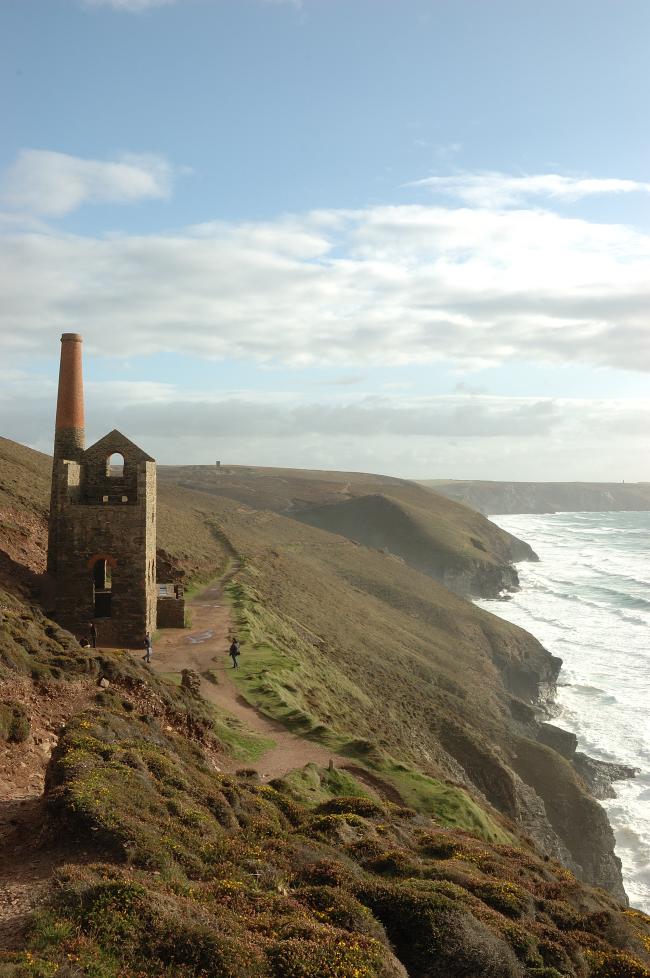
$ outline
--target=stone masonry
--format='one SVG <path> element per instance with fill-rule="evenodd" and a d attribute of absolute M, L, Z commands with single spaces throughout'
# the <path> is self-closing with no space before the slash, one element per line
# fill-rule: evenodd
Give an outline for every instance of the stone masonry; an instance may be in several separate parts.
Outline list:
<path fill-rule="evenodd" d="M 156 461 L 118 431 L 113 431 L 85 450 L 81 340 L 78 334 L 63 334 L 53 467 L 48 553 L 48 573 L 55 583 L 55 619 L 80 638 L 88 635 L 90 623 L 95 621 L 100 646 L 142 647 L 145 633 L 156 629 L 157 592 L 156 583 Z"/>

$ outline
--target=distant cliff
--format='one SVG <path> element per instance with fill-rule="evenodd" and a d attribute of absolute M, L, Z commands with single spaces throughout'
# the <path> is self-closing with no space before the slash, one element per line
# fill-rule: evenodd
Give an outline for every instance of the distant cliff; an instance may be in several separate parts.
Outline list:
<path fill-rule="evenodd" d="M 531 513 L 625 511 L 650 511 L 650 483 L 538 482 L 442 481 L 427 480 L 420 483 L 447 497 L 465 504 L 486 515 Z"/>

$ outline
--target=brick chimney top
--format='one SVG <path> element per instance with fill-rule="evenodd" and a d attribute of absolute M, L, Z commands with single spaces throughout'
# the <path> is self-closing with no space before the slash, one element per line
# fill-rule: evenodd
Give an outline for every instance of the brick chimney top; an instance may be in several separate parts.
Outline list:
<path fill-rule="evenodd" d="M 82 365 L 82 335 L 74 333 L 63 333 L 61 339 L 61 353 L 56 418 L 55 447 L 55 457 L 74 459 L 84 450 L 85 440 L 84 399 Z"/>

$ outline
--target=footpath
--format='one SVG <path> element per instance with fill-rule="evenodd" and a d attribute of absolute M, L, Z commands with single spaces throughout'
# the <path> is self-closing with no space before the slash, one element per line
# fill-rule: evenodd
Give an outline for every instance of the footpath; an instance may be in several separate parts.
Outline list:
<path fill-rule="evenodd" d="M 312 762 L 322 767 L 328 765 L 331 759 L 336 766 L 349 767 L 350 761 L 288 731 L 282 724 L 269 718 L 247 703 L 232 680 L 231 674 L 235 672 L 228 654 L 231 638 L 236 632 L 229 605 L 224 595 L 224 585 L 231 575 L 227 575 L 222 581 L 212 584 L 190 602 L 193 630 L 163 629 L 158 633 L 150 666 L 158 673 L 179 673 L 184 669 L 191 669 L 201 675 L 201 696 L 225 713 L 240 721 L 245 730 L 273 741 L 274 745 L 256 761 L 237 764 L 224 759 L 223 770 L 232 770 L 241 767 L 257 771 L 263 781 L 280 776 L 291 770 Z M 216 683 L 204 677 L 209 671 L 216 677 Z M 242 646 L 242 658 L 246 655 L 245 642 Z"/>

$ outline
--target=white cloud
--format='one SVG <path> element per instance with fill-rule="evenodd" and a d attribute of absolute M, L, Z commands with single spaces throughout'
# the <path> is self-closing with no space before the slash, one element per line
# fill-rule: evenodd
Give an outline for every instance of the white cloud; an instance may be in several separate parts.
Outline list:
<path fill-rule="evenodd" d="M 209 223 L 173 234 L 85 237 L 33 229 L 0 235 L 0 288 L 4 298 L 0 319 L 0 351 L 51 352 L 60 331 L 82 330 L 93 351 L 122 356 L 176 350 L 202 357 L 282 361 L 295 365 L 322 363 L 353 370 L 373 364 L 393 365 L 447 359 L 465 366 L 520 360 L 579 362 L 650 371 L 650 236 L 627 226 L 566 217 L 539 209 L 497 210 L 404 206 L 320 212 L 260 223 Z"/>
<path fill-rule="evenodd" d="M 521 175 L 517 176 L 496 172 L 481 172 L 477 173 L 463 173 L 451 176 L 434 176 L 411 182 L 407 186 L 427 188 L 434 192 L 456 198 L 471 206 L 490 207 L 512 206 L 531 198 L 543 197 L 558 201 L 573 202 L 590 196 L 612 194 L 650 193 L 650 183 L 623 179 L 572 177 L 556 174 Z"/>
<path fill-rule="evenodd" d="M 25 212 L 32 215 L 61 216 L 74 210 L 86 203 L 126 203 L 149 198 L 166 198 L 171 191 L 172 169 L 165 160 L 155 155 L 124 154 L 114 161 L 89 160 L 58 152 L 29 149 L 22 151 L 0 180 L 0 202 L 6 207 Z"/>
<path fill-rule="evenodd" d="M 213 462 L 217 457 L 232 463 L 363 470 L 415 477 L 632 480 L 650 478 L 650 454 L 646 449 L 650 427 L 650 399 L 602 399 L 501 397 L 469 394 L 419 397 L 394 392 L 389 396 L 317 393 L 298 395 L 284 392 L 242 391 L 238 393 L 193 391 L 145 380 L 87 383 L 88 443 L 116 426 L 163 463 Z M 0 390 L 0 414 L 3 418 L 2 434 L 51 451 L 56 382 L 27 374 L 6 372 Z"/>

